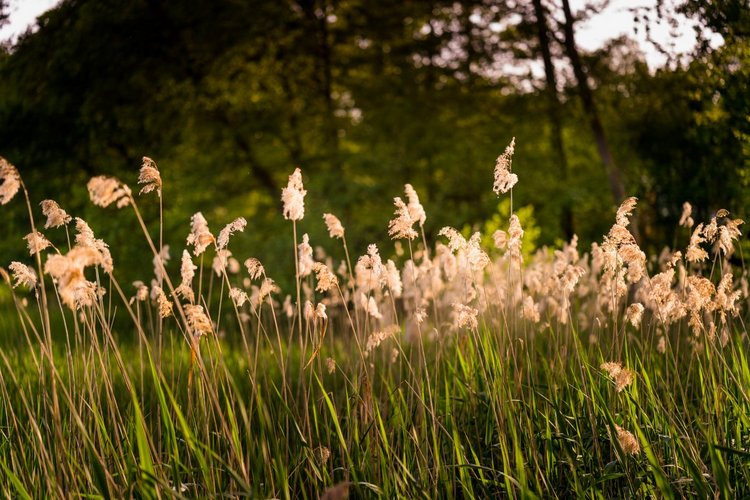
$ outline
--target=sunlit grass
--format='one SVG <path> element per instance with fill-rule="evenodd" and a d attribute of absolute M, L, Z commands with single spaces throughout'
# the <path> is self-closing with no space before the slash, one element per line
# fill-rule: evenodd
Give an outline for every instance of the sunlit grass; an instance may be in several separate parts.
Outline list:
<path fill-rule="evenodd" d="M 244 277 L 228 251 L 230 233 L 244 230 L 244 220 L 236 219 L 215 239 L 202 215 L 193 217 L 192 254 L 184 253 L 180 285 L 176 286 L 128 187 L 116 180 L 97 179 L 91 197 L 96 204 L 130 206 L 154 255 L 145 256 L 143 276 L 155 275 L 153 284 L 122 287 L 101 243 L 79 219 L 75 248 L 65 235 L 48 256 L 34 251 L 37 272 L 47 279 L 34 283 L 32 268 L 15 266 L 27 284 L 2 289 L 11 310 L 0 318 L 9 335 L 0 346 L 0 491 L 5 497 L 165 497 L 342 498 L 346 494 L 361 497 L 407 498 L 578 497 L 740 497 L 750 494 L 750 370 L 740 296 L 729 275 L 745 281 L 744 269 L 732 270 L 729 228 L 738 221 L 711 221 L 718 237 L 712 263 L 671 258 L 649 264 L 626 228 L 636 200 L 628 198 L 618 211 L 615 226 L 593 258 L 579 256 L 575 245 L 523 257 L 521 222 L 512 214 L 507 232 L 491 234 L 496 249 L 483 248 L 481 234 L 468 239 L 452 228 L 442 230 L 450 245 L 428 245 L 416 192 L 407 187 L 408 205 L 399 199 L 391 233 L 405 240 L 402 255 L 384 263 L 374 245 L 351 266 L 343 228 L 326 219 L 332 237 L 343 240 L 338 270 L 327 256 L 317 256 L 297 230 L 304 198 L 300 174 L 296 171 L 285 196 L 294 239 L 296 289 L 285 298 L 256 259 L 247 260 Z M 149 185 L 162 188 L 155 164 L 149 160 Z M 643 302 L 645 314 L 636 320 L 626 307 Z M 690 244 L 693 254 L 702 248 L 694 237 Z"/>

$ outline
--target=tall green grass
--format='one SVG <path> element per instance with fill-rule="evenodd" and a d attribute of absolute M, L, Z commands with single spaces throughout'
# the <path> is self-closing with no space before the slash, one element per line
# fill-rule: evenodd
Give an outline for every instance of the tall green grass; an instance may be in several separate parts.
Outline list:
<path fill-rule="evenodd" d="M 682 319 L 667 324 L 657 311 L 648 311 L 638 329 L 624 320 L 624 309 L 637 293 L 634 285 L 608 315 L 597 304 L 606 289 L 593 268 L 590 282 L 603 288 L 572 296 L 572 308 L 564 322 L 548 308 L 538 323 L 522 315 L 514 290 L 530 293 L 523 274 L 550 263 L 551 254 L 541 253 L 524 268 L 498 258 L 503 265 L 467 278 L 464 305 L 481 308 L 476 327 L 451 316 L 451 306 L 434 297 L 419 303 L 405 292 L 400 298 L 391 284 L 364 295 L 376 297 L 384 319 L 378 319 L 357 294 L 359 286 L 344 241 L 345 269 L 336 288 L 316 293 L 313 277 L 299 277 L 296 294 L 327 305 L 327 317 L 301 314 L 301 299 L 285 308 L 277 291 L 249 306 L 232 301 L 227 292 L 244 281 L 224 266 L 217 275 L 199 268 L 193 301 L 177 294 L 162 260 L 154 263 L 167 298 L 174 301 L 175 317 L 159 318 L 157 302 L 132 300 L 112 272 L 88 269 L 89 278 L 108 293 L 73 311 L 62 302 L 56 284 L 47 277 L 47 288 L 6 288 L 13 316 L 0 316 L 13 338 L 0 342 L 0 493 L 5 497 L 165 498 L 226 497 L 277 498 L 433 498 L 562 497 L 623 498 L 741 497 L 750 495 L 750 372 L 747 331 L 740 316 L 727 319 L 728 339 L 695 334 Z M 615 360 L 633 372 L 633 381 L 620 391 L 601 364 Z M 197 331 L 185 317 L 184 306 L 200 303 L 212 321 L 207 331 Z M 423 230 L 421 246 L 409 240 L 408 260 L 431 259 Z M 155 257 L 158 253 L 132 195 L 126 194 Z M 405 271 L 403 287 L 427 295 L 427 286 Z M 631 433 L 638 446 L 636 452 L 618 439 L 618 428 Z M 425 306 L 425 320 L 415 322 L 416 306 Z M 717 251 L 714 268 L 730 265 Z M 492 295 L 499 283 L 505 287 L 502 300 Z M 390 331 L 375 343 L 375 331 Z M 257 297 L 258 287 L 243 289 Z M 144 271 L 153 256 L 145 256 Z"/>

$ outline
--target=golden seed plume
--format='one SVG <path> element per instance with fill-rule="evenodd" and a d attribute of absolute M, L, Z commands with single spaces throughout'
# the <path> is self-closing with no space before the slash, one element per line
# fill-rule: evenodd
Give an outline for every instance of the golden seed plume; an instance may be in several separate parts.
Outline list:
<path fill-rule="evenodd" d="M 72 219 L 72 217 L 66 213 L 66 211 L 61 208 L 58 203 L 52 200 L 45 200 L 40 203 L 43 213 L 47 218 L 45 225 L 45 229 L 52 228 L 56 228 L 68 224 Z"/>
<path fill-rule="evenodd" d="M 511 172 L 512 164 L 512 160 L 515 148 L 515 139 L 514 137 L 506 148 L 503 154 L 497 158 L 494 173 L 494 179 L 493 190 L 498 196 L 502 193 L 506 193 L 513 188 L 518 181 L 517 175 Z"/>
<path fill-rule="evenodd" d="M 157 165 L 151 158 L 144 156 L 142 159 L 142 165 L 139 172 L 138 184 L 143 186 L 139 194 L 146 194 L 156 190 L 159 197 L 162 197 L 162 180 Z"/>
<path fill-rule="evenodd" d="M 323 217 L 328 230 L 330 238 L 338 238 L 340 239 L 344 238 L 345 230 L 339 219 L 335 215 L 328 213 L 324 213 Z"/>
<path fill-rule="evenodd" d="M 397 216 L 389 222 L 389 234 L 392 239 L 406 239 L 413 240 L 419 235 L 412 227 L 416 221 L 412 217 L 408 207 L 399 196 L 393 199 L 396 209 L 394 213 Z"/>
<path fill-rule="evenodd" d="M 283 216 L 288 220 L 297 221 L 304 218 L 304 198 L 307 193 L 303 186 L 301 170 L 297 167 L 289 177 L 287 187 L 283 188 L 281 199 L 283 203 Z"/>
<path fill-rule="evenodd" d="M 640 446 L 637 439 L 633 434 L 619 426 L 615 424 L 615 428 L 617 433 L 617 438 L 621 448 L 626 454 L 633 455 L 638 455 L 640 452 Z"/>
<path fill-rule="evenodd" d="M 247 224 L 246 218 L 239 217 L 226 226 L 221 230 L 217 239 L 217 249 L 221 250 L 227 247 L 229 240 L 230 236 L 237 232 L 243 232 Z"/>
<path fill-rule="evenodd" d="M 37 283 L 37 275 L 33 268 L 17 261 L 14 261 L 8 266 L 13 275 L 15 281 L 13 288 L 23 285 L 31 289 L 35 288 Z"/>
<path fill-rule="evenodd" d="M 0 185 L 0 205 L 6 205 L 16 194 L 21 186 L 21 178 L 19 173 L 15 166 L 14 166 L 4 158 L 0 156 L 0 181 L 3 181 Z"/>
<path fill-rule="evenodd" d="M 97 206 L 106 207 L 115 202 L 117 208 L 122 208 L 130 204 L 131 192 L 130 188 L 115 178 L 104 176 L 95 176 L 88 181 L 87 187 L 91 201 Z"/>
<path fill-rule="evenodd" d="M 24 238 L 27 242 L 27 245 L 30 255 L 34 255 L 51 246 L 51 244 L 43 234 L 37 231 L 35 231 L 26 235 Z"/>

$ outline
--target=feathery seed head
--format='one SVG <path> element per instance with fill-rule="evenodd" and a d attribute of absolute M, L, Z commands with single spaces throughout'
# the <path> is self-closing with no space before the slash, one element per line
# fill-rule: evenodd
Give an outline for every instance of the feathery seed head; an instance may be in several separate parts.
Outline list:
<path fill-rule="evenodd" d="M 511 172 L 512 162 L 515 146 L 515 139 L 514 137 L 506 148 L 503 154 L 497 158 L 494 173 L 494 179 L 493 190 L 498 196 L 502 193 L 506 193 L 513 188 L 518 181 L 517 175 Z"/>
<path fill-rule="evenodd" d="M 181 278 L 181 284 L 175 289 L 175 293 L 181 296 L 192 303 L 195 301 L 194 293 L 192 289 L 192 281 L 194 277 L 197 266 L 193 263 L 189 253 L 187 250 L 183 250 L 181 261 L 181 266 L 180 270 Z"/>
<path fill-rule="evenodd" d="M 212 327 L 211 322 L 207 315 L 206 315 L 202 306 L 189 304 L 184 306 L 185 314 L 188 326 L 190 329 L 194 339 L 199 338 L 204 335 L 209 335 L 212 331 Z"/>
<path fill-rule="evenodd" d="M 637 439 L 633 434 L 619 426 L 620 425 L 615 424 L 615 428 L 617 433 L 617 438 L 620 446 L 625 453 L 631 455 L 638 455 L 640 452 L 640 446 Z"/>
<path fill-rule="evenodd" d="M 146 194 L 156 190 L 159 197 L 162 195 L 162 180 L 157 165 L 151 158 L 144 156 L 142 159 L 142 164 L 137 182 L 143 186 L 139 194 Z"/>
<path fill-rule="evenodd" d="M 617 211 L 616 216 L 616 224 L 625 227 L 627 227 L 629 223 L 629 218 L 631 215 L 637 204 L 637 198 L 633 197 L 628 197 L 622 202 Z"/>
<path fill-rule="evenodd" d="M 336 275 L 324 264 L 317 262 L 313 262 L 312 269 L 316 274 L 317 283 L 316 290 L 320 292 L 326 292 L 337 285 L 338 279 Z"/>
<path fill-rule="evenodd" d="M 312 273 L 314 264 L 313 255 L 313 250 L 309 242 L 309 238 L 308 234 L 304 234 L 301 242 L 298 246 L 298 269 L 299 277 L 304 277 L 308 276 Z"/>
<path fill-rule="evenodd" d="M 691 216 L 692 212 L 692 205 L 688 202 L 684 202 L 681 216 L 678 224 L 683 227 L 691 227 L 694 225 L 694 221 Z"/>
<path fill-rule="evenodd" d="M 405 184 L 405 192 L 408 202 L 408 211 L 412 220 L 419 222 L 420 227 L 423 226 L 426 220 L 426 213 L 423 206 L 421 205 L 419 197 L 416 191 L 411 184 Z"/>
<path fill-rule="evenodd" d="M 626 387 L 632 383 L 635 377 L 634 372 L 624 367 L 618 362 L 605 362 L 600 365 L 601 369 L 607 372 L 610 377 L 615 381 L 616 387 L 616 392 L 621 392 Z"/>
<path fill-rule="evenodd" d="M 214 242 L 215 240 L 209 229 L 207 221 L 201 212 L 196 212 L 191 218 L 191 231 L 187 238 L 187 244 L 194 246 L 194 255 L 198 256 L 202 254 L 210 244 Z"/>
<path fill-rule="evenodd" d="M 221 250 L 227 247 L 229 241 L 229 237 L 236 232 L 243 232 L 247 224 L 246 218 L 239 217 L 229 224 L 227 225 L 221 230 L 217 239 L 217 249 Z"/>
<path fill-rule="evenodd" d="M 14 197 L 20 188 L 21 184 L 21 178 L 17 169 L 4 158 L 0 156 L 0 181 L 3 181 L 0 185 L 0 205 L 5 205 Z"/>
<path fill-rule="evenodd" d="M 626 316 L 627 320 L 631 323 L 634 328 L 639 328 L 644 310 L 644 306 L 639 303 L 634 303 L 629 306 L 626 311 Z"/>
<path fill-rule="evenodd" d="M 297 167 L 289 177 L 287 187 L 283 188 L 281 199 L 283 203 L 283 214 L 285 219 L 295 221 L 303 219 L 304 215 L 304 198 L 307 193 L 303 186 L 301 170 Z"/>
<path fill-rule="evenodd" d="M 45 225 L 45 229 L 52 228 L 56 228 L 67 224 L 72 220 L 71 216 L 66 213 L 66 211 L 61 208 L 58 203 L 52 200 L 45 200 L 41 202 L 42 212 L 47 218 Z"/>
<path fill-rule="evenodd" d="M 411 216 L 409 209 L 399 196 L 393 199 L 396 209 L 393 213 L 397 216 L 389 222 L 389 234 L 392 239 L 400 239 L 405 238 L 411 240 L 415 239 L 419 235 L 412 227 L 416 221 Z"/>
<path fill-rule="evenodd" d="M 236 287 L 232 287 L 229 292 L 230 297 L 238 308 L 243 306 L 247 302 L 250 300 L 246 292 Z"/>
<path fill-rule="evenodd" d="M 452 314 L 453 318 L 453 325 L 456 330 L 466 329 L 475 330 L 478 328 L 478 310 L 476 309 L 460 303 L 453 303 L 452 306 L 453 310 Z"/>
<path fill-rule="evenodd" d="M 88 181 L 87 187 L 91 201 L 97 206 L 106 207 L 115 202 L 117 208 L 122 208 L 130 204 L 131 191 L 129 187 L 121 182 L 116 178 L 104 176 L 95 176 Z"/>
<path fill-rule="evenodd" d="M 326 225 L 331 238 L 337 238 L 341 239 L 344 238 L 345 230 L 339 219 L 334 215 L 326 212 L 323 216 Z"/>
<path fill-rule="evenodd" d="M 10 271 L 12 272 L 15 283 L 13 284 L 13 288 L 23 285 L 31 289 L 35 288 L 37 283 L 37 275 L 33 268 L 17 261 L 13 261 L 9 266 Z"/>
<path fill-rule="evenodd" d="M 37 231 L 33 231 L 25 236 L 24 238 L 27 242 L 28 249 L 30 255 L 34 255 L 51 246 L 51 243 L 46 238 L 43 234 Z"/>
<path fill-rule="evenodd" d="M 249 258 L 243 263 L 247 269 L 250 279 L 255 280 L 261 277 L 265 272 L 263 266 L 257 258 Z"/>

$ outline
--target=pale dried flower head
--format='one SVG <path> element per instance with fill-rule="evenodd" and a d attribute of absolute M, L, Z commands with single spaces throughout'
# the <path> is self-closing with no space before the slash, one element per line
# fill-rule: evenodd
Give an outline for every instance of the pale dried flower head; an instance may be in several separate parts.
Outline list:
<path fill-rule="evenodd" d="M 401 297 L 403 290 L 403 285 L 399 271 L 394 262 L 389 259 L 386 264 L 385 269 L 384 276 L 386 284 L 392 295 L 395 299 Z"/>
<path fill-rule="evenodd" d="M 194 255 L 198 256 L 202 254 L 210 244 L 214 242 L 215 240 L 209 229 L 207 221 L 201 212 L 196 212 L 191 218 L 191 231 L 187 238 L 187 244 L 194 246 Z"/>
<path fill-rule="evenodd" d="M 641 323 L 642 317 L 644 310 L 644 306 L 639 303 L 634 303 L 629 306 L 626 311 L 626 315 L 627 321 L 631 323 L 634 328 L 639 328 Z"/>
<path fill-rule="evenodd" d="M 306 321 L 313 321 L 315 318 L 315 310 L 311 301 L 307 300 L 304 304 L 303 309 L 303 317 L 304 317 Z"/>
<path fill-rule="evenodd" d="M 247 224 L 246 218 L 239 217 L 226 226 L 221 230 L 217 239 L 217 249 L 221 250 L 227 247 L 229 240 L 230 236 L 237 232 L 243 232 Z"/>
<path fill-rule="evenodd" d="M 156 190 L 159 197 L 162 195 L 162 180 L 157 165 L 151 158 L 144 156 L 142 159 L 142 165 L 139 172 L 138 183 L 143 186 L 139 194 L 146 194 Z"/>
<path fill-rule="evenodd" d="M 714 241 L 718 233 L 717 217 L 713 217 L 708 225 L 703 228 L 703 234 L 706 239 L 709 243 Z"/>
<path fill-rule="evenodd" d="M 400 353 L 400 351 L 396 348 L 395 347 L 391 349 L 390 364 L 394 364 L 397 360 Z"/>
<path fill-rule="evenodd" d="M 243 263 L 247 269 L 250 279 L 255 280 L 261 277 L 265 272 L 263 266 L 257 258 L 249 258 Z"/>
<path fill-rule="evenodd" d="M 719 311 L 722 324 L 726 324 L 727 313 L 735 316 L 739 314 L 736 303 L 742 298 L 742 290 L 733 291 L 733 276 L 730 271 L 723 275 L 721 280 L 716 289 L 716 294 L 714 308 Z"/>
<path fill-rule="evenodd" d="M 287 187 L 283 188 L 281 199 L 283 203 L 283 214 L 285 219 L 295 221 L 303 219 L 304 215 L 304 198 L 307 193 L 303 186 L 301 170 L 297 167 L 289 177 Z"/>
<path fill-rule="evenodd" d="M 197 266 L 193 263 L 189 253 L 187 250 L 183 250 L 181 261 L 180 276 L 181 274 L 181 284 L 175 289 L 175 293 L 192 303 L 195 301 L 194 293 L 192 287 L 192 281 L 194 277 Z"/>
<path fill-rule="evenodd" d="M 512 260 L 520 263 L 523 261 L 522 250 L 522 241 L 524 233 L 519 219 L 515 213 L 510 218 L 508 233 L 509 237 L 508 242 L 508 251 Z"/>
<path fill-rule="evenodd" d="M 13 288 L 23 285 L 31 289 L 35 288 L 37 283 L 37 275 L 33 268 L 17 261 L 12 261 L 9 267 L 15 281 Z"/>
<path fill-rule="evenodd" d="M 315 311 L 315 315 L 316 319 L 321 320 L 327 320 L 328 318 L 327 314 L 326 313 L 326 308 L 325 304 L 321 302 L 317 304 Z"/>
<path fill-rule="evenodd" d="M 689 228 L 694 225 L 694 221 L 692 217 L 691 218 L 692 212 L 692 206 L 688 201 L 683 203 L 682 213 L 678 224 L 683 227 L 687 227 Z"/>
<path fill-rule="evenodd" d="M 173 309 L 173 304 L 166 296 L 162 288 L 158 284 L 153 284 L 152 287 L 151 294 L 155 297 L 158 307 L 159 316 L 164 319 L 172 315 Z"/>
<path fill-rule="evenodd" d="M 441 236 L 445 236 L 448 240 L 448 247 L 451 252 L 456 252 L 465 249 L 467 246 L 467 241 L 459 231 L 452 227 L 446 226 L 441 229 L 438 234 Z"/>
<path fill-rule="evenodd" d="M 634 372 L 624 367 L 618 362 L 605 362 L 600 365 L 601 369 L 607 372 L 610 377 L 614 380 L 616 387 L 616 392 L 620 392 L 632 383 L 635 377 Z"/>
<path fill-rule="evenodd" d="M 131 191 L 129 187 L 121 182 L 116 178 L 104 176 L 95 176 L 88 181 L 87 187 L 91 201 L 97 206 L 106 207 L 115 202 L 117 208 L 122 208 L 130 204 Z"/>
<path fill-rule="evenodd" d="M 97 239 L 89 225 L 82 218 L 76 218 L 76 229 L 77 233 L 75 239 L 76 245 L 93 249 L 99 253 L 100 258 L 98 263 L 107 274 L 111 274 L 114 268 L 113 261 L 108 245 L 102 239 Z"/>
<path fill-rule="evenodd" d="M 627 227 L 629 223 L 629 218 L 631 215 L 637 204 L 637 198 L 633 197 L 628 197 L 622 202 L 617 211 L 616 216 L 616 224 Z"/>
<path fill-rule="evenodd" d="M 330 457 L 330 450 L 324 446 L 320 446 L 322 447 L 317 447 L 314 451 L 315 456 L 317 461 L 319 465 L 325 465 Z"/>
<path fill-rule="evenodd" d="M 495 247 L 499 249 L 504 249 L 508 242 L 508 236 L 506 232 L 502 230 L 497 230 L 492 234 Z"/>
<path fill-rule="evenodd" d="M 331 374 L 335 371 L 336 367 L 336 363 L 334 359 L 328 357 L 325 362 L 328 373 Z"/>
<path fill-rule="evenodd" d="M 360 297 L 360 304 L 365 313 L 374 318 L 378 319 L 382 319 L 382 315 L 379 309 L 376 301 L 373 296 L 367 297 L 363 292 Z"/>
<path fill-rule="evenodd" d="M 663 335 L 659 337 L 657 345 L 657 352 L 661 354 L 664 354 L 666 350 L 666 337 Z"/>
<path fill-rule="evenodd" d="M 0 181 L 3 181 L 0 185 L 0 205 L 5 205 L 14 197 L 20 188 L 21 184 L 21 178 L 17 169 L 4 158 L 0 156 Z"/>
<path fill-rule="evenodd" d="M 279 288 L 273 280 L 269 278 L 265 278 L 262 282 L 259 291 L 259 296 L 258 301 L 261 302 L 267 297 L 269 297 L 273 293 L 277 293 L 281 290 Z"/>
<path fill-rule="evenodd" d="M 719 227 L 718 242 L 719 249 L 723 252 L 726 257 L 730 257 L 734 251 L 734 240 L 738 239 L 741 235 L 739 228 L 740 225 L 744 224 L 744 221 L 740 219 L 727 219 L 723 225 Z"/>
<path fill-rule="evenodd" d="M 540 320 L 540 315 L 538 307 L 531 296 L 525 296 L 523 300 L 522 315 L 523 318 L 534 323 L 538 323 Z"/>
<path fill-rule="evenodd" d="M 515 139 L 514 137 L 506 148 L 503 154 L 497 158 L 494 173 L 494 178 L 493 191 L 498 195 L 502 193 L 507 193 L 518 181 L 517 175 L 511 172 L 512 162 L 515 146 Z"/>
<path fill-rule="evenodd" d="M 336 275 L 324 264 L 318 262 L 314 262 L 312 267 L 316 275 L 317 285 L 316 290 L 320 292 L 326 292 L 337 285 L 338 279 Z"/>
<path fill-rule="evenodd" d="M 707 240 L 702 236 L 703 232 L 703 225 L 701 222 L 692 233 L 688 247 L 685 254 L 687 261 L 693 263 L 700 262 L 708 258 L 708 253 L 699 245 Z"/>
<path fill-rule="evenodd" d="M 400 332 L 400 327 L 397 325 L 391 325 L 381 330 L 373 333 L 368 337 L 366 345 L 364 352 L 365 358 L 384 341 L 399 332 Z"/>
<path fill-rule="evenodd" d="M 52 228 L 56 228 L 67 224 L 72 220 L 71 216 L 66 213 L 66 211 L 61 208 L 58 203 L 52 200 L 45 200 L 41 202 L 42 212 L 47 218 L 45 225 L 45 229 Z"/>
<path fill-rule="evenodd" d="M 364 291 L 369 291 L 378 288 L 386 270 L 375 244 L 369 244 L 367 254 L 360 257 L 359 258 L 355 267 L 356 282 L 357 286 Z"/>
<path fill-rule="evenodd" d="M 236 258 L 232 257 L 229 257 L 227 264 L 227 269 L 229 273 L 234 274 L 238 274 L 241 270 L 241 266 L 239 262 Z"/>
<path fill-rule="evenodd" d="M 392 239 L 400 239 L 405 238 L 411 240 L 415 239 L 419 235 L 412 227 L 417 220 L 413 219 L 407 206 L 399 196 L 394 199 L 395 210 L 394 213 L 396 217 L 389 222 L 389 234 Z"/>
<path fill-rule="evenodd" d="M 336 238 L 343 239 L 345 234 L 345 230 L 342 224 L 338 218 L 334 215 L 329 213 L 324 213 L 323 217 L 328 230 L 330 238 Z"/>
<path fill-rule="evenodd" d="M 30 255 L 34 255 L 51 246 L 51 244 L 43 234 L 37 231 L 33 231 L 25 236 L 24 238 L 27 242 L 27 245 Z"/>
<path fill-rule="evenodd" d="M 308 234 L 304 234 L 301 242 L 298 246 L 298 277 L 304 277 L 308 276 L 312 273 L 314 264 L 313 255 L 313 250 L 309 242 L 309 238 Z"/>
<path fill-rule="evenodd" d="M 189 304 L 184 306 L 184 310 L 188 326 L 194 338 L 198 338 L 202 336 L 211 334 L 212 330 L 211 321 L 205 313 L 202 306 Z"/>
<path fill-rule="evenodd" d="M 640 452 L 640 446 L 637 439 L 633 434 L 619 426 L 620 425 L 615 424 L 615 428 L 617 433 L 617 438 L 620 445 L 624 453 L 631 455 L 638 455 Z"/>
<path fill-rule="evenodd" d="M 419 223 L 420 227 L 424 226 L 426 219 L 426 213 L 423 206 L 421 205 L 420 200 L 416 191 L 411 184 L 405 184 L 405 192 L 408 202 L 408 208 L 411 219 Z"/>
<path fill-rule="evenodd" d="M 148 287 L 141 281 L 136 281 L 132 283 L 136 290 L 136 294 L 134 297 L 134 299 L 140 302 L 146 301 L 148 299 L 149 293 Z"/>
<path fill-rule="evenodd" d="M 246 292 L 236 287 L 232 287 L 229 292 L 230 297 L 238 308 L 243 306 L 247 302 L 250 300 Z"/>
<path fill-rule="evenodd" d="M 478 327 L 478 310 L 476 309 L 460 303 L 453 303 L 452 306 L 453 325 L 456 330 L 467 329 L 476 330 Z"/>
<path fill-rule="evenodd" d="M 45 264 L 44 272 L 52 277 L 56 282 L 61 299 L 70 309 L 75 310 L 85 306 L 93 305 L 99 291 L 96 284 L 87 280 L 84 275 L 85 267 L 102 264 L 102 255 L 95 247 L 77 246 L 65 255 L 57 254 L 49 256 Z"/>
<path fill-rule="evenodd" d="M 423 307 L 419 307 L 415 310 L 414 314 L 414 318 L 417 324 L 421 325 L 426 319 L 427 317 L 427 312 L 425 308 Z"/>

